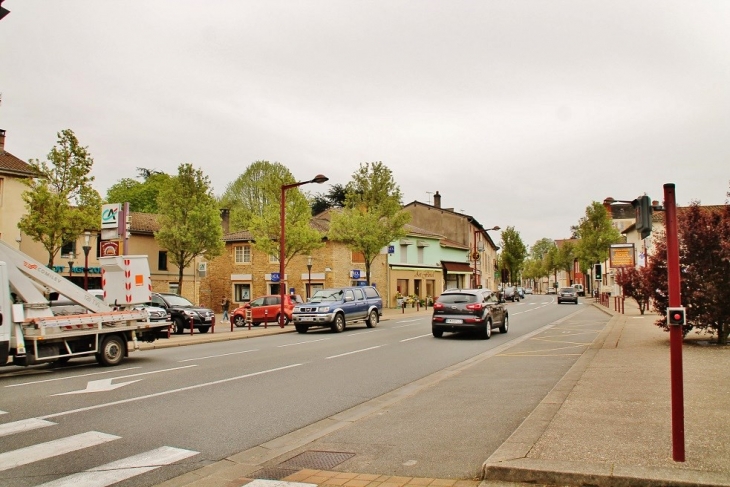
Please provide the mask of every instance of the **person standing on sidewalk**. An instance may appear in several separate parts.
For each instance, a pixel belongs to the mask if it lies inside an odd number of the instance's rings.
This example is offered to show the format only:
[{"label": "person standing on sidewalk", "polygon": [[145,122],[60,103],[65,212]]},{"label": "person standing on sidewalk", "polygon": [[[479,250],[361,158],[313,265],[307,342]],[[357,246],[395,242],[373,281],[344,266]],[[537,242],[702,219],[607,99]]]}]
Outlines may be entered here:
[{"label": "person standing on sidewalk", "polygon": [[229,314],[230,302],[226,296],[225,295],[222,299],[221,304],[223,315],[222,319],[224,322],[229,320]]}]

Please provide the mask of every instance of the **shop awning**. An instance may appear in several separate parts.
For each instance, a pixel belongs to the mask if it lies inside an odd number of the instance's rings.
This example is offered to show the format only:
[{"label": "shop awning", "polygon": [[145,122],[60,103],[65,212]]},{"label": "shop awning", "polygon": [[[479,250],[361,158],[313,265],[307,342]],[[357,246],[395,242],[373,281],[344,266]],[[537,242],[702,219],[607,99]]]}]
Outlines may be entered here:
[{"label": "shop awning", "polygon": [[470,264],[462,262],[457,262],[441,261],[442,266],[444,270],[448,273],[453,274],[472,274],[473,270],[470,265]]}]

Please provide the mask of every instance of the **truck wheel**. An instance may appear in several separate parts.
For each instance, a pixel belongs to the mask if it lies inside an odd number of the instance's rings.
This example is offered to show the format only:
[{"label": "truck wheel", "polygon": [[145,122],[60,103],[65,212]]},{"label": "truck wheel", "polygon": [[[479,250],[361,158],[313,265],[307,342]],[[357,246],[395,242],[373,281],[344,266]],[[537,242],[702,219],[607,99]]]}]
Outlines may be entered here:
[{"label": "truck wheel", "polygon": [[210,326],[200,326],[196,329],[200,332],[198,333],[204,334],[208,332],[210,328]]},{"label": "truck wheel", "polygon": [[335,316],[333,324],[331,326],[331,330],[336,333],[339,333],[345,330],[345,322],[344,315],[341,313],[337,313]]},{"label": "truck wheel", "polygon": [[235,315],[233,320],[236,327],[245,327],[246,325],[245,318],[241,315]]},{"label": "truck wheel", "polygon": [[297,332],[302,334],[307,333],[308,329],[308,326],[306,325],[296,323],[295,326]]},{"label": "truck wheel", "polygon": [[367,327],[370,328],[376,327],[378,323],[378,313],[376,310],[372,310],[370,313],[368,318],[366,322]]},{"label": "truck wheel", "polygon": [[121,363],[125,355],[125,342],[117,335],[109,335],[102,342],[100,352],[95,355],[99,364],[103,366],[115,366]]},{"label": "truck wheel", "polygon": [[185,321],[180,318],[176,318],[178,319],[173,320],[172,331],[172,333],[180,335],[184,333],[185,327]]}]

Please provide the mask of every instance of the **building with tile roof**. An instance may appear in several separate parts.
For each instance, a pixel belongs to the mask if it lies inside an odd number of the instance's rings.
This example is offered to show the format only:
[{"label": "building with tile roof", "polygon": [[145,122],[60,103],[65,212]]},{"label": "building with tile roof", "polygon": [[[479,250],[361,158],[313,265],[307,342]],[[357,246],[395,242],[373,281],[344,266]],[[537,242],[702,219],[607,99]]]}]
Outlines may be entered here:
[{"label": "building with tile roof", "polygon": [[6,131],[0,128],[0,238],[7,243],[18,247],[22,237],[18,228],[18,223],[26,211],[21,195],[27,188],[25,181],[38,175],[30,165],[6,150]]}]

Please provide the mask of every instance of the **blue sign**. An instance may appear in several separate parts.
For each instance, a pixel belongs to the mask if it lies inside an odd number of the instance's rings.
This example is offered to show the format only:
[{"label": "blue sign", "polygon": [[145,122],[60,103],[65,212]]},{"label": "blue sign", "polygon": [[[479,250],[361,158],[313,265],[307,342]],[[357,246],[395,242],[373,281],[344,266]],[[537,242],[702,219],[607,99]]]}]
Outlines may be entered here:
[{"label": "blue sign", "polygon": [[272,272],[271,275],[271,281],[274,282],[279,282],[280,280],[280,273],[276,272]]},{"label": "blue sign", "polygon": [[394,245],[389,245],[388,248],[388,254],[393,254],[395,252],[395,248]]},{"label": "blue sign", "polygon": [[354,269],[356,270],[352,270],[352,278],[355,279],[360,279],[360,270],[358,269]]}]

